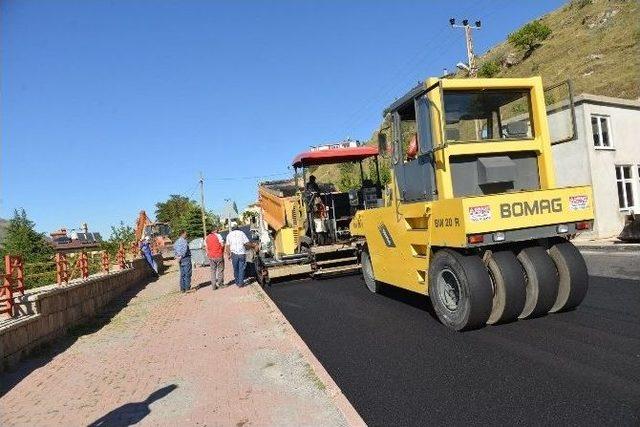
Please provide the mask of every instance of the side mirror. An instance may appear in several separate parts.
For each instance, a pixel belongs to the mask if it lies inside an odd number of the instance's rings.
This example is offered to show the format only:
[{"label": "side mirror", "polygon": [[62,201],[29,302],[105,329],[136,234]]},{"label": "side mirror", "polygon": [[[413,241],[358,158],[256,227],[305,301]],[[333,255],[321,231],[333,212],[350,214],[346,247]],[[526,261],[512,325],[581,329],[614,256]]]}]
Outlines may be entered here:
[{"label": "side mirror", "polygon": [[378,150],[380,155],[386,153],[387,149],[387,143],[386,134],[380,132],[377,134]]}]

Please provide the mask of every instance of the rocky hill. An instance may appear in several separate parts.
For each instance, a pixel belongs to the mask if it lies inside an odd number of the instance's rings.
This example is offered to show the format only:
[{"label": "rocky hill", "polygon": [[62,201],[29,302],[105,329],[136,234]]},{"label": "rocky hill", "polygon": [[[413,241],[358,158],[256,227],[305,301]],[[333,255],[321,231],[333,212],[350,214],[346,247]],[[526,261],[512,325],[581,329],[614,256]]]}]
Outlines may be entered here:
[{"label": "rocky hill", "polygon": [[508,41],[498,44],[479,58],[480,70],[493,77],[523,77],[540,75],[546,85],[570,79],[573,81],[575,94],[588,93],[632,99],[640,98],[640,3],[636,0],[572,0],[560,8],[540,18],[539,22],[551,30],[549,36],[528,55]]}]

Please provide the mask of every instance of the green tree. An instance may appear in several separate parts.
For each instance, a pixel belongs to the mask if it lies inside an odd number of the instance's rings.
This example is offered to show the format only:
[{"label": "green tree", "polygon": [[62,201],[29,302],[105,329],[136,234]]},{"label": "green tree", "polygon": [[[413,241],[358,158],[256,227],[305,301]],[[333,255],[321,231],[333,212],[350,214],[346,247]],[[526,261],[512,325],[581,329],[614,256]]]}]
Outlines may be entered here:
[{"label": "green tree", "polygon": [[552,32],[550,28],[538,20],[526,24],[518,30],[508,35],[508,41],[517,48],[525,52],[525,57],[528,57]]},{"label": "green tree", "polygon": [[[378,160],[380,177],[381,185],[384,186],[390,182],[391,174],[390,163],[388,158],[380,156]],[[375,161],[370,161],[368,165],[368,176],[375,184],[377,180]]]},{"label": "green tree", "polygon": [[111,234],[108,240],[101,243],[101,249],[105,250],[112,256],[114,257],[122,243],[127,249],[135,239],[135,231],[132,226],[127,225],[122,221],[116,226],[111,226]]},{"label": "green tree", "polygon": [[[28,218],[24,209],[15,209],[13,218],[8,223],[5,236],[0,246],[0,255],[3,260],[5,255],[21,256],[25,265],[24,269],[25,279],[25,287],[30,288],[48,284],[54,283],[56,274],[52,264],[54,252],[53,247],[47,240],[44,233],[35,232],[35,224]],[[5,267],[2,261],[2,269]]]},{"label": "green tree", "polygon": [[50,259],[54,253],[52,245],[46,239],[45,234],[35,231],[35,224],[28,218],[25,209],[15,209],[13,218],[8,223],[5,236],[0,247],[0,253],[3,257],[8,254],[12,255],[21,256],[25,262],[41,262]]},{"label": "green tree", "polygon": [[[171,228],[171,237],[175,240],[181,228],[186,228],[187,217],[194,208],[199,208],[196,202],[185,196],[173,194],[166,201],[156,203],[156,208],[155,213],[157,221],[168,223]],[[202,234],[201,231],[198,235]]]},{"label": "green tree", "polygon": [[338,189],[343,192],[358,188],[360,185],[359,173],[357,170],[356,164],[352,163],[342,163],[338,165],[338,169],[340,174],[338,185]]},{"label": "green tree", "polygon": [[[189,241],[203,236],[202,215],[200,207],[196,205],[190,207],[188,211],[179,223],[178,230],[183,229],[187,231],[187,237]],[[205,215],[205,224],[207,233],[216,228],[220,227],[221,222],[219,217],[211,212],[207,212]]]},{"label": "green tree", "polygon": [[243,223],[247,225],[251,224],[252,221],[257,219],[258,215],[256,212],[252,211],[244,211],[242,214],[242,219]]},{"label": "green tree", "polygon": [[495,61],[488,61],[483,63],[480,67],[478,71],[478,77],[490,78],[496,76],[500,71],[500,65]]}]

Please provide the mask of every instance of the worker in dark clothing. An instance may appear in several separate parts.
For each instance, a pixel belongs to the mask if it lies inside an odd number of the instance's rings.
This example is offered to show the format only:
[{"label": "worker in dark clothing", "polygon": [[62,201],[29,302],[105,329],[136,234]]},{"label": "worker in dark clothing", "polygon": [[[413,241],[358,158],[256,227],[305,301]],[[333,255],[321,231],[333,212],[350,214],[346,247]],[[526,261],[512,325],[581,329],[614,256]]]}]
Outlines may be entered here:
[{"label": "worker in dark clothing", "polygon": [[306,185],[306,191],[312,193],[320,193],[320,189],[318,184],[316,182],[316,178],[314,175],[310,175],[309,180]]}]

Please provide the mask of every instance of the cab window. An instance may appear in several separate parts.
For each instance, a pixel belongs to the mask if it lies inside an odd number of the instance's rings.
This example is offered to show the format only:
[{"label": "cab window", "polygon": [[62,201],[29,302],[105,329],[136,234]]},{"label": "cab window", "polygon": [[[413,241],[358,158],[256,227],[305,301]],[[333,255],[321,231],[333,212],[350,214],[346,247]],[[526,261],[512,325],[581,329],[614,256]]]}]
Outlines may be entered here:
[{"label": "cab window", "polygon": [[452,142],[469,142],[491,140],[500,140],[529,139],[533,138],[533,129],[531,121],[531,109],[530,94],[528,90],[493,90],[471,91],[457,91],[449,90],[444,92],[445,130],[446,140]]}]

